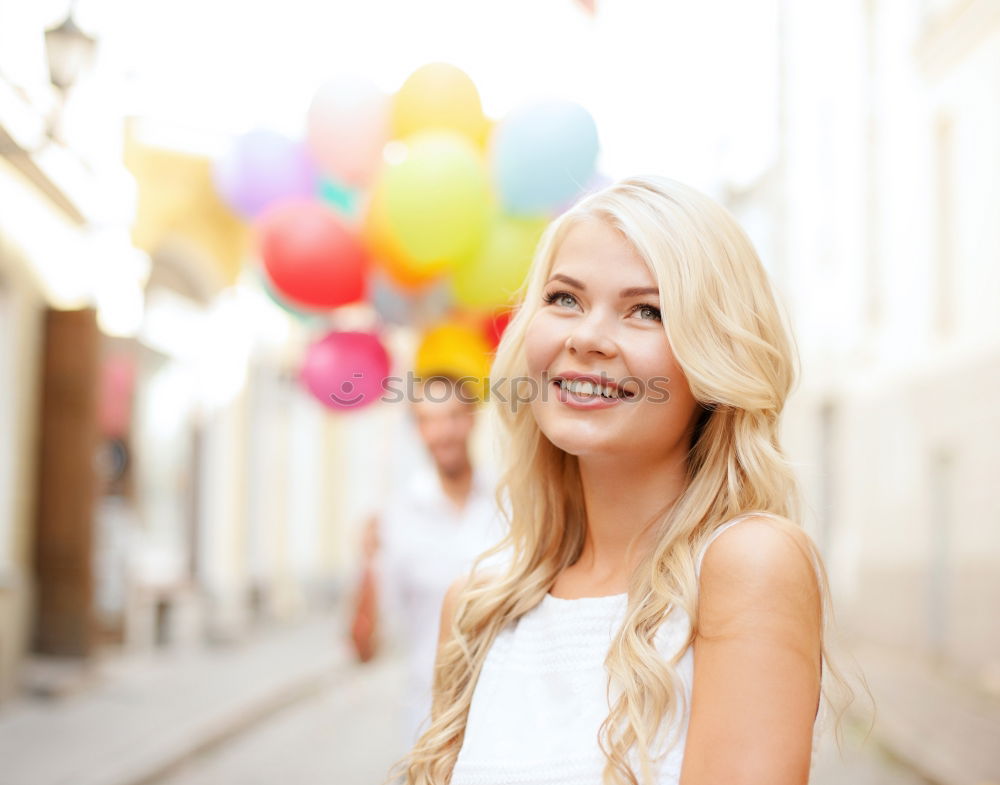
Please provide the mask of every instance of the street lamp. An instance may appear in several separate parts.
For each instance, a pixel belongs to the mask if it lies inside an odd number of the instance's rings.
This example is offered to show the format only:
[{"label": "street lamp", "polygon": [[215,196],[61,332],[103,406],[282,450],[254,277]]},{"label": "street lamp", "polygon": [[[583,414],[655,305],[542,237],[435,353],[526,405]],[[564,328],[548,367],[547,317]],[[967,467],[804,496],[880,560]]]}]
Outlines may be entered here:
[{"label": "street lamp", "polygon": [[64,92],[70,88],[83,68],[87,65],[93,56],[96,46],[96,41],[79,28],[73,19],[73,8],[74,2],[71,6],[66,18],[60,25],[45,31],[46,48],[51,82]]}]

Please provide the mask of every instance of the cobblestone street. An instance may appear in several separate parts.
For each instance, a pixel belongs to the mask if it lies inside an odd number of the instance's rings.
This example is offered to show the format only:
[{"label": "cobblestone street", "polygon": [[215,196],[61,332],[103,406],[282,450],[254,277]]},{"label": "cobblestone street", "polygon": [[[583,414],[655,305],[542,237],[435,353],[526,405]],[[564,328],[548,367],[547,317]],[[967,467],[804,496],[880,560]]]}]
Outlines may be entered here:
[{"label": "cobblestone street", "polygon": [[931,783],[896,761],[883,751],[873,737],[864,742],[864,733],[856,726],[849,724],[845,729],[844,749],[841,757],[831,736],[827,735],[818,753],[810,785],[931,785]]},{"label": "cobblestone street", "polygon": [[[344,616],[340,610],[282,628],[266,630],[233,648],[205,648],[179,657],[126,659],[107,663],[87,688],[61,699],[25,699],[0,711],[0,785],[364,785],[383,785],[390,766],[405,752],[398,725],[404,676],[403,659],[398,649],[390,646],[366,666],[356,662],[343,644]],[[844,751],[839,754],[829,726],[817,753],[811,785],[932,785],[915,771],[932,771],[935,760],[952,760],[954,776],[933,782],[989,784],[991,760],[971,754],[982,745],[977,738],[998,726],[995,714],[974,715],[943,692],[945,687],[914,667],[909,677],[895,660],[867,653],[866,671],[880,700],[879,724],[866,741],[863,724],[849,721],[844,725]],[[945,746],[936,748],[917,732],[947,709],[950,723],[935,734]],[[960,747],[958,736],[967,737],[973,746],[961,761],[946,752]]]},{"label": "cobblestone street", "polygon": [[[394,698],[402,682],[401,660],[383,656],[368,666],[349,665],[347,671],[325,682],[321,690],[208,753],[189,760],[154,785],[281,785],[380,785],[393,760],[391,719]],[[831,739],[820,749],[811,785],[929,785],[926,781],[891,760],[871,740],[862,748],[860,731],[849,725],[845,734],[845,751],[841,760]]]},{"label": "cobblestone street", "polygon": [[350,665],[327,681],[315,694],[283,710],[208,754],[190,759],[162,779],[156,780],[156,785],[297,785],[379,785],[395,759],[394,746],[393,704],[402,682],[403,670],[398,658],[382,657],[367,666]]}]

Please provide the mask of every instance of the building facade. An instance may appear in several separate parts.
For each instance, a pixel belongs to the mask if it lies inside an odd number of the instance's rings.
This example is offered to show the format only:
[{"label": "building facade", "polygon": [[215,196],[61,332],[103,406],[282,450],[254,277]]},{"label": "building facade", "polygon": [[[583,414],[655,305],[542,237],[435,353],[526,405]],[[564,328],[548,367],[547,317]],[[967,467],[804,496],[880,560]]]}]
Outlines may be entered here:
[{"label": "building facade", "polygon": [[[773,61],[781,85],[775,106],[780,144],[753,176],[728,184],[727,203],[748,227],[779,288],[797,334],[803,367],[802,383],[790,402],[785,438],[803,478],[808,503],[807,526],[826,555],[840,624],[860,649],[871,646],[971,694],[1000,696],[1000,571],[1000,503],[994,478],[1000,470],[1000,308],[1000,101],[1000,4],[986,0],[959,0],[917,3],[900,0],[857,0],[834,4],[786,2],[773,5],[781,43]],[[902,756],[920,757],[918,742]]]}]

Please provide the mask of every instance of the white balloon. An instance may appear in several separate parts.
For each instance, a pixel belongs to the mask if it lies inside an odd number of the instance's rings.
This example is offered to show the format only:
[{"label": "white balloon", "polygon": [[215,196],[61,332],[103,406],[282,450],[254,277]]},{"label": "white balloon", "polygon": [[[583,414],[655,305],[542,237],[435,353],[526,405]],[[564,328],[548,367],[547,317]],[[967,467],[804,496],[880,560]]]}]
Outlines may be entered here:
[{"label": "white balloon", "polygon": [[370,80],[360,75],[342,74],[325,83],[314,96],[308,114],[308,143],[315,158],[322,170],[347,185],[364,186],[368,184],[381,162],[382,150],[389,138],[390,110],[390,98]]}]

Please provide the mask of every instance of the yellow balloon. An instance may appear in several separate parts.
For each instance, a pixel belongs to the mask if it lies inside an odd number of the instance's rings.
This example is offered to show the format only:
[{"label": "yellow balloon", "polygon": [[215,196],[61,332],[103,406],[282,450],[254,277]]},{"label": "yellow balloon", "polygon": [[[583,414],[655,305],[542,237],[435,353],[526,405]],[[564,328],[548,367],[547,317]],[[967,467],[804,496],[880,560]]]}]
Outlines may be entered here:
[{"label": "yellow balloon", "polygon": [[406,81],[392,99],[392,128],[394,137],[401,138],[427,129],[447,129],[461,134],[477,145],[485,145],[489,129],[489,124],[483,113],[479,93],[473,81],[460,69],[447,63],[430,63],[416,70]]},{"label": "yellow balloon", "polygon": [[445,322],[430,329],[425,333],[417,350],[414,365],[416,375],[424,378],[441,373],[459,377],[468,377],[473,388],[481,400],[485,395],[490,367],[490,347],[482,333],[466,325],[455,322]]},{"label": "yellow balloon", "polygon": [[494,209],[494,200],[485,163],[480,153],[463,137],[448,131],[426,131],[407,139],[407,152],[403,161],[385,166],[377,187],[380,191],[379,198],[384,199],[384,217],[387,228],[403,253],[419,271],[449,267],[478,252],[484,240],[490,216]]},{"label": "yellow balloon", "polygon": [[451,282],[453,295],[457,303],[476,308],[495,308],[512,302],[517,291],[525,279],[538,243],[548,223],[548,219],[540,217],[517,217],[500,214],[494,221],[481,251],[477,256],[458,264],[453,272]]}]

